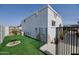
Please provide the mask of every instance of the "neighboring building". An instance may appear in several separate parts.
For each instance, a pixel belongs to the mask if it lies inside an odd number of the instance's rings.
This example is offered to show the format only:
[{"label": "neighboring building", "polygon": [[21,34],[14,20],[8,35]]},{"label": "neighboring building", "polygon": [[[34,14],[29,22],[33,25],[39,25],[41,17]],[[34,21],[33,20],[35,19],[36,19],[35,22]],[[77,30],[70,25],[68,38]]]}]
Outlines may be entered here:
[{"label": "neighboring building", "polygon": [[5,27],[1,25],[0,26],[0,45],[3,41],[3,39],[5,35]]},{"label": "neighboring building", "polygon": [[60,15],[49,5],[45,5],[44,7],[40,9],[36,12],[34,13],[30,16],[23,20],[21,24],[22,28],[23,31],[25,35],[28,35],[34,38],[36,38],[46,43],[45,45],[40,48],[41,50],[45,52],[49,52],[49,54],[55,54],[56,52],[55,53],[56,47],[55,43],[56,33],[56,27],[62,27],[63,25],[62,19]]},{"label": "neighboring building", "polygon": [[6,26],[5,29],[5,36],[8,36],[9,34],[9,26]]},{"label": "neighboring building", "polygon": [[23,35],[22,28],[21,26],[5,26],[7,27],[0,25],[0,43],[4,42],[3,41],[3,39],[5,36],[14,35],[12,32],[13,30],[17,30],[18,31],[17,35]]},{"label": "neighboring building", "polygon": [[19,26],[9,26],[9,35],[14,35],[13,31],[16,30],[17,31],[17,35],[21,35],[22,33],[22,28]]}]

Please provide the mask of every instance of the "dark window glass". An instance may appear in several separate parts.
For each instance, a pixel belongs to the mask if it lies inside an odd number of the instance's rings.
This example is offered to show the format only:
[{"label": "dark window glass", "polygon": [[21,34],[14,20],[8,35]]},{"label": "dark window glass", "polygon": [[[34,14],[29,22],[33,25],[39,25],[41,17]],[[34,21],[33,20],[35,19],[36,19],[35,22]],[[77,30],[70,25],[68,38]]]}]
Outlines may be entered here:
[{"label": "dark window glass", "polygon": [[24,21],[25,23],[25,20]]},{"label": "dark window glass", "polygon": [[61,27],[61,24],[58,26]]},{"label": "dark window glass", "polygon": [[35,28],[36,34],[37,32],[37,28]]},{"label": "dark window glass", "polygon": [[55,21],[52,21],[52,26],[55,26]]}]

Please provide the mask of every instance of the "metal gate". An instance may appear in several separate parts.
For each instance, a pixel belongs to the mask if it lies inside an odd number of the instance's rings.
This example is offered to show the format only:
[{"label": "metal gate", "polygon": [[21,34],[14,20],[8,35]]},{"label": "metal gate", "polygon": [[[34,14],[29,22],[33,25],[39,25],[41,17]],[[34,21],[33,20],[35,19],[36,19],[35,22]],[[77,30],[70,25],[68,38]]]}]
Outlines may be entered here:
[{"label": "metal gate", "polygon": [[66,55],[79,54],[79,28],[77,27],[58,27],[56,30],[56,54],[61,55]]},{"label": "metal gate", "polygon": [[39,28],[38,39],[39,39],[44,42],[46,43],[47,41],[47,28]]}]

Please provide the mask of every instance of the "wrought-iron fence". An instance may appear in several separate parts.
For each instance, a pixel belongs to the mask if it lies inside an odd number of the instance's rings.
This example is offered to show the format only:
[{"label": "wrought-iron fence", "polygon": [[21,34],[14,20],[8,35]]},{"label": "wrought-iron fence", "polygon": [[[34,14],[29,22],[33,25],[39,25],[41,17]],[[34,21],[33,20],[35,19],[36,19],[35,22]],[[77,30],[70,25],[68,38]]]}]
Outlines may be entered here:
[{"label": "wrought-iron fence", "polygon": [[56,32],[56,54],[61,55],[66,55],[79,54],[79,27],[57,27]]}]

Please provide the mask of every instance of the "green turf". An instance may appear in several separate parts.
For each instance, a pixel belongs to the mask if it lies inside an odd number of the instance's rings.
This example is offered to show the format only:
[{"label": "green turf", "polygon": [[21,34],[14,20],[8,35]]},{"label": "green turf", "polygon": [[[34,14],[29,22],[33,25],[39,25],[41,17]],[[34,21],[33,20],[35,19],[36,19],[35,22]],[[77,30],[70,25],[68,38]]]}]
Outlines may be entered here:
[{"label": "green turf", "polygon": [[[39,48],[42,44],[42,42],[40,41],[38,41],[32,38],[19,35],[14,35],[16,36],[9,36],[5,37],[3,42],[0,46],[0,55],[44,55],[44,53],[39,50]],[[15,39],[22,41],[21,42],[20,44],[13,47],[6,47],[6,44],[12,40]]]}]

